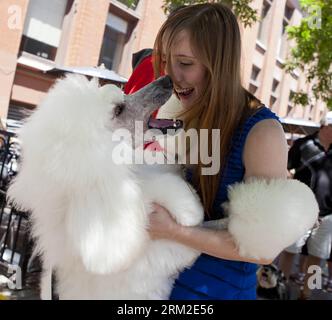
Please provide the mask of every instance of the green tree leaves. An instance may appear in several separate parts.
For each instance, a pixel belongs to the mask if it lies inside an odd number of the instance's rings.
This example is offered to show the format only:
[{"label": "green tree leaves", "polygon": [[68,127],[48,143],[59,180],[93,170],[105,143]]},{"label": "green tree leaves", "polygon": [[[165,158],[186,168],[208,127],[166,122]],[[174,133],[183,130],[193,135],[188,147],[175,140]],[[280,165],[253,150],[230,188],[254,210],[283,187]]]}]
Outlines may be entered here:
[{"label": "green tree leaves", "polygon": [[[250,26],[258,20],[257,11],[250,7],[251,0],[213,0],[209,2],[223,3],[231,7],[240,20],[244,25],[245,27]],[[164,0],[163,10],[167,14],[176,8],[182,5],[188,5],[198,3],[203,3],[208,2],[205,0]]]},{"label": "green tree leaves", "polygon": [[306,105],[314,100],[320,100],[326,103],[328,108],[332,110],[332,19],[332,0],[300,0],[301,7],[305,15],[299,26],[288,27],[287,32],[290,40],[294,40],[296,45],[291,51],[290,56],[285,66],[287,72],[293,72],[296,68],[305,73],[307,82],[311,84],[313,96],[311,97],[306,93],[302,92],[295,95],[293,101],[302,105]]}]

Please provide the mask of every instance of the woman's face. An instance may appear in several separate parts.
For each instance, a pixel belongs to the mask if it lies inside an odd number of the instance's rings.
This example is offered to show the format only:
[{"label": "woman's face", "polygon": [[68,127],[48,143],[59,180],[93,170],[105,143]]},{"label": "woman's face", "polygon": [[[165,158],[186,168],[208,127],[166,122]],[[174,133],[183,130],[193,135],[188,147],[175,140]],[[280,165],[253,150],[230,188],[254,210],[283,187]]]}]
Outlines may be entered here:
[{"label": "woman's face", "polygon": [[181,31],[175,39],[175,40],[171,54],[171,62],[166,61],[167,68],[172,70],[172,79],[174,84],[174,88],[184,108],[190,107],[201,94],[204,89],[204,84],[206,72],[206,68],[204,66],[195,56],[191,48],[190,39],[189,35],[187,31]]}]

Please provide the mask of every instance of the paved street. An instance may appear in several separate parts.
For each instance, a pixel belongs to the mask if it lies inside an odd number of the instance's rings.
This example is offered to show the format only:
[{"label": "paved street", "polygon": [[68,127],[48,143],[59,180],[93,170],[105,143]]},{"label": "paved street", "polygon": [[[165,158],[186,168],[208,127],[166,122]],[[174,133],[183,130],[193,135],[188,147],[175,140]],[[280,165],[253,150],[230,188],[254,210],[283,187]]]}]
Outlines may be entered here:
[{"label": "paved street", "polygon": [[10,290],[6,282],[7,280],[6,278],[0,275],[0,295],[4,297],[9,300],[39,300],[39,288],[38,290],[39,279],[40,273],[36,272],[34,273],[29,273],[27,276],[26,283],[23,287],[22,290]]},{"label": "paved street", "polygon": [[[0,275],[0,294],[11,300],[39,300],[39,292],[38,288],[39,278],[40,273],[36,272],[28,275],[26,282],[26,286],[21,290],[9,290],[7,285],[4,283],[5,279]],[[332,300],[332,293],[329,293],[324,290],[314,290],[311,300]],[[290,284],[290,300],[297,300],[300,290],[299,286],[292,281]],[[259,297],[258,296],[258,300],[266,300]]]}]

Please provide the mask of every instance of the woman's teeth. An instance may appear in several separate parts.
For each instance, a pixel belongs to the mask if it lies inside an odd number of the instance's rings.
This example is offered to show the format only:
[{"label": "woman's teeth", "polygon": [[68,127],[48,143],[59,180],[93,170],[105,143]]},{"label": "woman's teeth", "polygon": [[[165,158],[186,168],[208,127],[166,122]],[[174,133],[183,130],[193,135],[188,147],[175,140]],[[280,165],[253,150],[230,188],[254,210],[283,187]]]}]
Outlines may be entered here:
[{"label": "woman's teeth", "polygon": [[193,88],[189,88],[187,89],[176,89],[176,91],[179,95],[186,96],[187,96],[192,93],[194,89]]}]

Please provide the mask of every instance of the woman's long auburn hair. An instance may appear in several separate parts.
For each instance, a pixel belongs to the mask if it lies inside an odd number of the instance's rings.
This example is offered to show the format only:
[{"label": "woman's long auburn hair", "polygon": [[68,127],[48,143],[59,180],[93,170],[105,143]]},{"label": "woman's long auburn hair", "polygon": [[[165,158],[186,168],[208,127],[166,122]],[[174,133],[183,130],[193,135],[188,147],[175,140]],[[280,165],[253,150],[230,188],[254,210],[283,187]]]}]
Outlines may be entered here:
[{"label": "woman's long auburn hair", "polygon": [[213,129],[220,129],[220,172],[215,175],[202,175],[203,164],[199,162],[194,171],[194,184],[201,198],[206,214],[211,217],[215,197],[218,190],[221,173],[226,163],[235,131],[260,103],[242,87],[240,63],[241,59],[241,38],[238,23],[235,16],[227,6],[217,3],[206,3],[182,7],[171,14],[161,28],[157,36],[154,46],[154,66],[156,79],[160,76],[166,68],[168,74],[172,77],[172,71],[169,67],[172,56],[172,48],[178,34],[184,30],[188,32],[192,49],[196,57],[206,67],[206,80],[205,87],[201,96],[190,108],[182,113],[185,124],[185,128],[208,129],[209,135],[209,154],[213,156],[211,133]]}]

